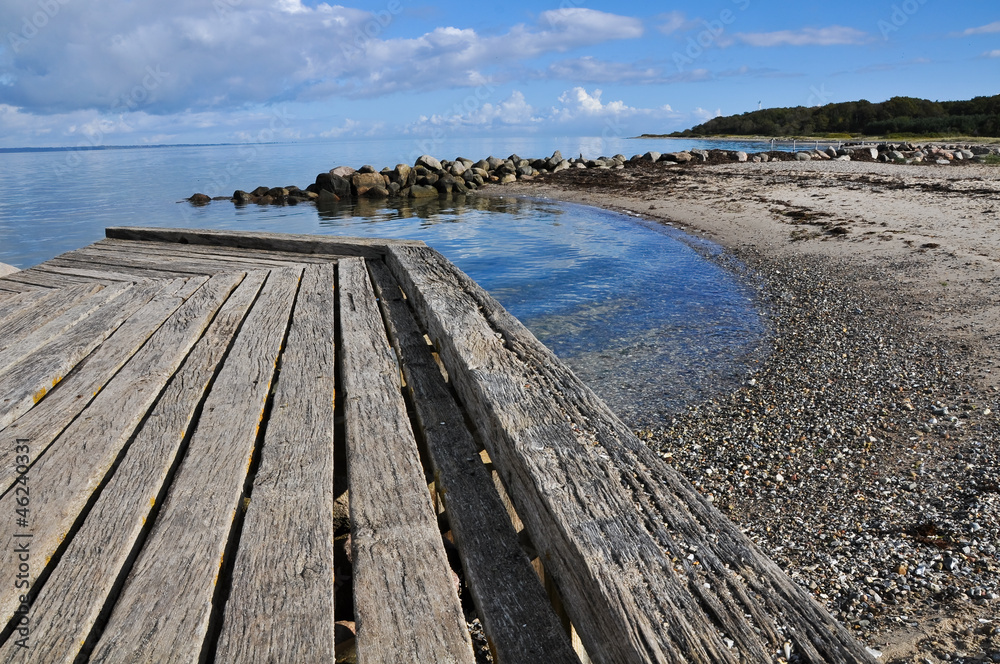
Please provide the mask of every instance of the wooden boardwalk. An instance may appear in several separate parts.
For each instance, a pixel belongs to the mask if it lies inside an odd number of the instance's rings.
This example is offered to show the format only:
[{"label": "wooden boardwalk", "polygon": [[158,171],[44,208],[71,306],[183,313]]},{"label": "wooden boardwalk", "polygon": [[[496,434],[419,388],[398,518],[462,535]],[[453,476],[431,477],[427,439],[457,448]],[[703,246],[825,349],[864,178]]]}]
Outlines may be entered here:
[{"label": "wooden boardwalk", "polygon": [[801,662],[871,662],[864,648],[677,474],[644,447],[593,393],[475,283],[423,243],[250,233],[116,228],[103,241],[0,279],[0,513],[6,534],[0,565],[0,662],[333,662],[474,662],[468,620],[479,618],[495,658],[502,662],[776,662],[786,654]]}]

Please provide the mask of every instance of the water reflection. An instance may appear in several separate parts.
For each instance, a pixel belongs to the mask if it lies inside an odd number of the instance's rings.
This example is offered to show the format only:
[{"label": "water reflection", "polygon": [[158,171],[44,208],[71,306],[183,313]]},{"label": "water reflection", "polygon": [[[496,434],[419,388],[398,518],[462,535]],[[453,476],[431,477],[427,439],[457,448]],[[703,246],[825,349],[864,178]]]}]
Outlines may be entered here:
[{"label": "water reflection", "polygon": [[513,198],[459,196],[443,198],[338,203],[318,208],[321,226],[333,234],[420,239],[444,254],[491,293],[619,413],[633,424],[653,424],[694,400],[700,400],[729,387],[745,372],[747,359],[762,335],[762,326],[745,285],[703,255],[706,250],[681,233],[662,226],[589,207]]}]

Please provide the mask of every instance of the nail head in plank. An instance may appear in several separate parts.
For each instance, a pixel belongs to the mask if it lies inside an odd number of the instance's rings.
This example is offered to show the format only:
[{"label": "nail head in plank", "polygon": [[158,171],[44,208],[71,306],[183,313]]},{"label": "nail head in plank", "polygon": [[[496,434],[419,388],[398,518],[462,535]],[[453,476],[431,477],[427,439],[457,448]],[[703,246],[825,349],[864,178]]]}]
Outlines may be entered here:
[{"label": "nail head in plank", "polygon": [[345,259],[338,264],[338,285],[341,332],[342,374],[350,497],[358,661],[373,662],[473,662],[471,641],[449,568],[400,387],[399,374],[363,261]]},{"label": "nail head in plank", "polygon": [[198,661],[206,638],[219,577],[240,504],[264,409],[302,270],[273,270],[239,332],[208,395],[185,456],[172,483],[166,499],[116,603],[92,659],[147,660],[168,652],[172,661]]},{"label": "nail head in plank", "polygon": [[435,480],[445,501],[445,508],[481,620],[498,659],[502,662],[579,662],[570,641],[520,543],[517,534],[493,483],[492,475],[482,463],[478,448],[425,340],[388,269],[381,262],[371,261],[369,268],[388,321],[394,347],[399,355],[407,384],[435,471]]}]

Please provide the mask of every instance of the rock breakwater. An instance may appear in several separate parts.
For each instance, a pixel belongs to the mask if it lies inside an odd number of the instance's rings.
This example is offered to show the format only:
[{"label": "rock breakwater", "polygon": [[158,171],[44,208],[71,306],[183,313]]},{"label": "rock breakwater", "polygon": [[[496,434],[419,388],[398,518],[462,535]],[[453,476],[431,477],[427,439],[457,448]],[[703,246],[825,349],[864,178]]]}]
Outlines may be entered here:
[{"label": "rock breakwater", "polygon": [[420,198],[466,195],[488,184],[505,184],[571,169],[621,170],[645,163],[662,163],[669,166],[686,167],[734,162],[803,161],[819,160],[870,161],[907,164],[922,163],[941,165],[981,163],[1000,156],[1000,148],[983,146],[935,145],[916,145],[909,143],[883,143],[876,145],[846,145],[799,151],[765,151],[754,153],[739,151],[693,149],[686,151],[663,153],[651,151],[628,158],[621,154],[593,159],[582,157],[564,158],[559,150],[547,158],[526,159],[514,154],[502,159],[492,156],[476,161],[462,157],[451,160],[440,160],[428,155],[420,156],[413,165],[400,164],[377,171],[371,164],[360,167],[339,166],[316,176],[315,181],[304,188],[296,186],[260,186],[250,191],[237,190],[230,196],[211,197],[198,192],[187,199],[193,205],[205,205],[214,200],[228,200],[238,205],[294,205],[305,203],[327,206],[359,199]]}]

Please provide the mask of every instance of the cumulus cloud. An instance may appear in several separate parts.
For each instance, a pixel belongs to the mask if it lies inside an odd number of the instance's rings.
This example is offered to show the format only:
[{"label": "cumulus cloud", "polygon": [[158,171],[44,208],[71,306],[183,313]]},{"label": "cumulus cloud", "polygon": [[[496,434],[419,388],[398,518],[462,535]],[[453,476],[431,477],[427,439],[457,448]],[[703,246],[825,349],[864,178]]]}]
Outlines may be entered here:
[{"label": "cumulus cloud", "polygon": [[503,34],[482,35],[469,28],[444,26],[415,37],[400,37],[402,9],[393,14],[390,7],[370,11],[322,3],[312,6],[297,0],[178,0],[168,5],[116,0],[93,0],[87,3],[53,2],[51,15],[39,11],[37,0],[9,0],[0,6],[0,25],[13,26],[0,49],[0,77],[5,102],[30,112],[51,114],[91,108],[111,113],[142,111],[155,114],[231,109],[292,100],[319,100],[334,97],[371,97],[411,90],[430,90],[480,85],[500,70],[525,59],[643,35],[643,24],[637,19],[586,8],[569,8],[544,11],[534,25],[516,24]]},{"label": "cumulus cloud", "polygon": [[798,30],[787,30],[763,33],[739,33],[735,35],[736,39],[748,45],[757,47],[792,46],[814,46],[853,45],[862,44],[870,41],[870,35],[854,28],[839,26],[832,26],[823,28],[805,28]]}]

